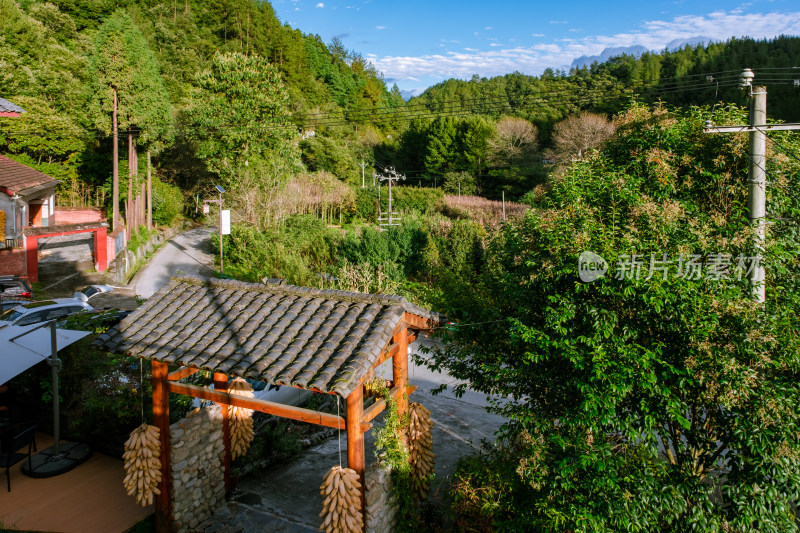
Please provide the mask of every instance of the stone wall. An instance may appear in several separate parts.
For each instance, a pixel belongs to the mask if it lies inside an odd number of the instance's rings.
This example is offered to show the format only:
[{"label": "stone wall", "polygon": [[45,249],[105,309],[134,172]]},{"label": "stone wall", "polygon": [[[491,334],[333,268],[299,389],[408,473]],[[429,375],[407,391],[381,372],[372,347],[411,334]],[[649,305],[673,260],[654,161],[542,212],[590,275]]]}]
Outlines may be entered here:
[{"label": "stone wall", "polygon": [[172,506],[173,532],[181,533],[193,530],[197,525],[208,518],[219,508],[225,504],[225,493],[223,460],[224,452],[221,411],[219,405],[213,404],[208,407],[195,409],[185,418],[170,426],[172,485]]},{"label": "stone wall", "polygon": [[395,531],[397,526],[397,502],[392,490],[390,471],[382,464],[376,461],[366,469],[366,496],[367,508],[366,529],[367,533],[382,533]]}]

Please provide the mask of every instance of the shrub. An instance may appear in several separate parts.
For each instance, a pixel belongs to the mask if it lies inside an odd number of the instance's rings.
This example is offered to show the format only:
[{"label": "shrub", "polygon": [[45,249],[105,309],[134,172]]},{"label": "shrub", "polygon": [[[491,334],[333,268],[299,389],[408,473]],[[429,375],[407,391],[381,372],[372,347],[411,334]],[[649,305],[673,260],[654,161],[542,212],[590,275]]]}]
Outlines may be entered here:
[{"label": "shrub", "polygon": [[152,212],[153,220],[155,224],[167,226],[172,224],[183,213],[184,203],[184,199],[182,191],[179,187],[165,183],[157,179],[153,179],[152,186],[153,207]]}]

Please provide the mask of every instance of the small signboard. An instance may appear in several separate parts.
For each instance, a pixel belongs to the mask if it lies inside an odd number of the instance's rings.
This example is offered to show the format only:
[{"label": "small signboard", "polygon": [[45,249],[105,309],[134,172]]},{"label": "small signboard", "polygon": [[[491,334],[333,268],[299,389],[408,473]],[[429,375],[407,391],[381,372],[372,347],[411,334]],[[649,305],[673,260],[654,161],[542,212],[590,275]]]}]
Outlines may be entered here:
[{"label": "small signboard", "polygon": [[221,220],[221,234],[226,235],[230,234],[231,232],[230,214],[230,210],[223,210],[221,214],[222,215]]},{"label": "small signboard", "polygon": [[208,215],[210,211],[210,208],[208,204],[203,204],[202,208],[202,212],[203,214]]}]

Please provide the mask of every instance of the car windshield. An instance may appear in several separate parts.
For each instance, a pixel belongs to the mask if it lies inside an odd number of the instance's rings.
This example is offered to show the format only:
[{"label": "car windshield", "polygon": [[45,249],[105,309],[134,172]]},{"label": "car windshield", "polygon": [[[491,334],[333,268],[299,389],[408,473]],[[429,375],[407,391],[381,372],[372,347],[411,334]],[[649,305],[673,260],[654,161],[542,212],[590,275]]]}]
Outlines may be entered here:
[{"label": "car windshield", "polygon": [[6,311],[0,315],[0,320],[12,322],[24,315],[24,312],[16,310],[16,308],[14,308]]},{"label": "car windshield", "polygon": [[88,287],[82,291],[87,297],[90,297],[99,292],[101,292],[96,288],[92,287]]}]

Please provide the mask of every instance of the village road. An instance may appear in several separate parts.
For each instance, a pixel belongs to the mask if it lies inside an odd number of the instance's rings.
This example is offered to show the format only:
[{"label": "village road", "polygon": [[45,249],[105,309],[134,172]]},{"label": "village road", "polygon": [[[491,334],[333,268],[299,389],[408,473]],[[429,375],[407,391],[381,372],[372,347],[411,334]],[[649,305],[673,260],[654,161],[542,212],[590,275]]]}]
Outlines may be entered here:
[{"label": "village road", "polygon": [[139,297],[146,298],[152,296],[156,291],[168,283],[171,276],[190,275],[212,276],[214,272],[214,258],[210,240],[211,227],[197,227],[181,233],[164,245],[145,266],[140,269],[131,281],[129,285]]}]

